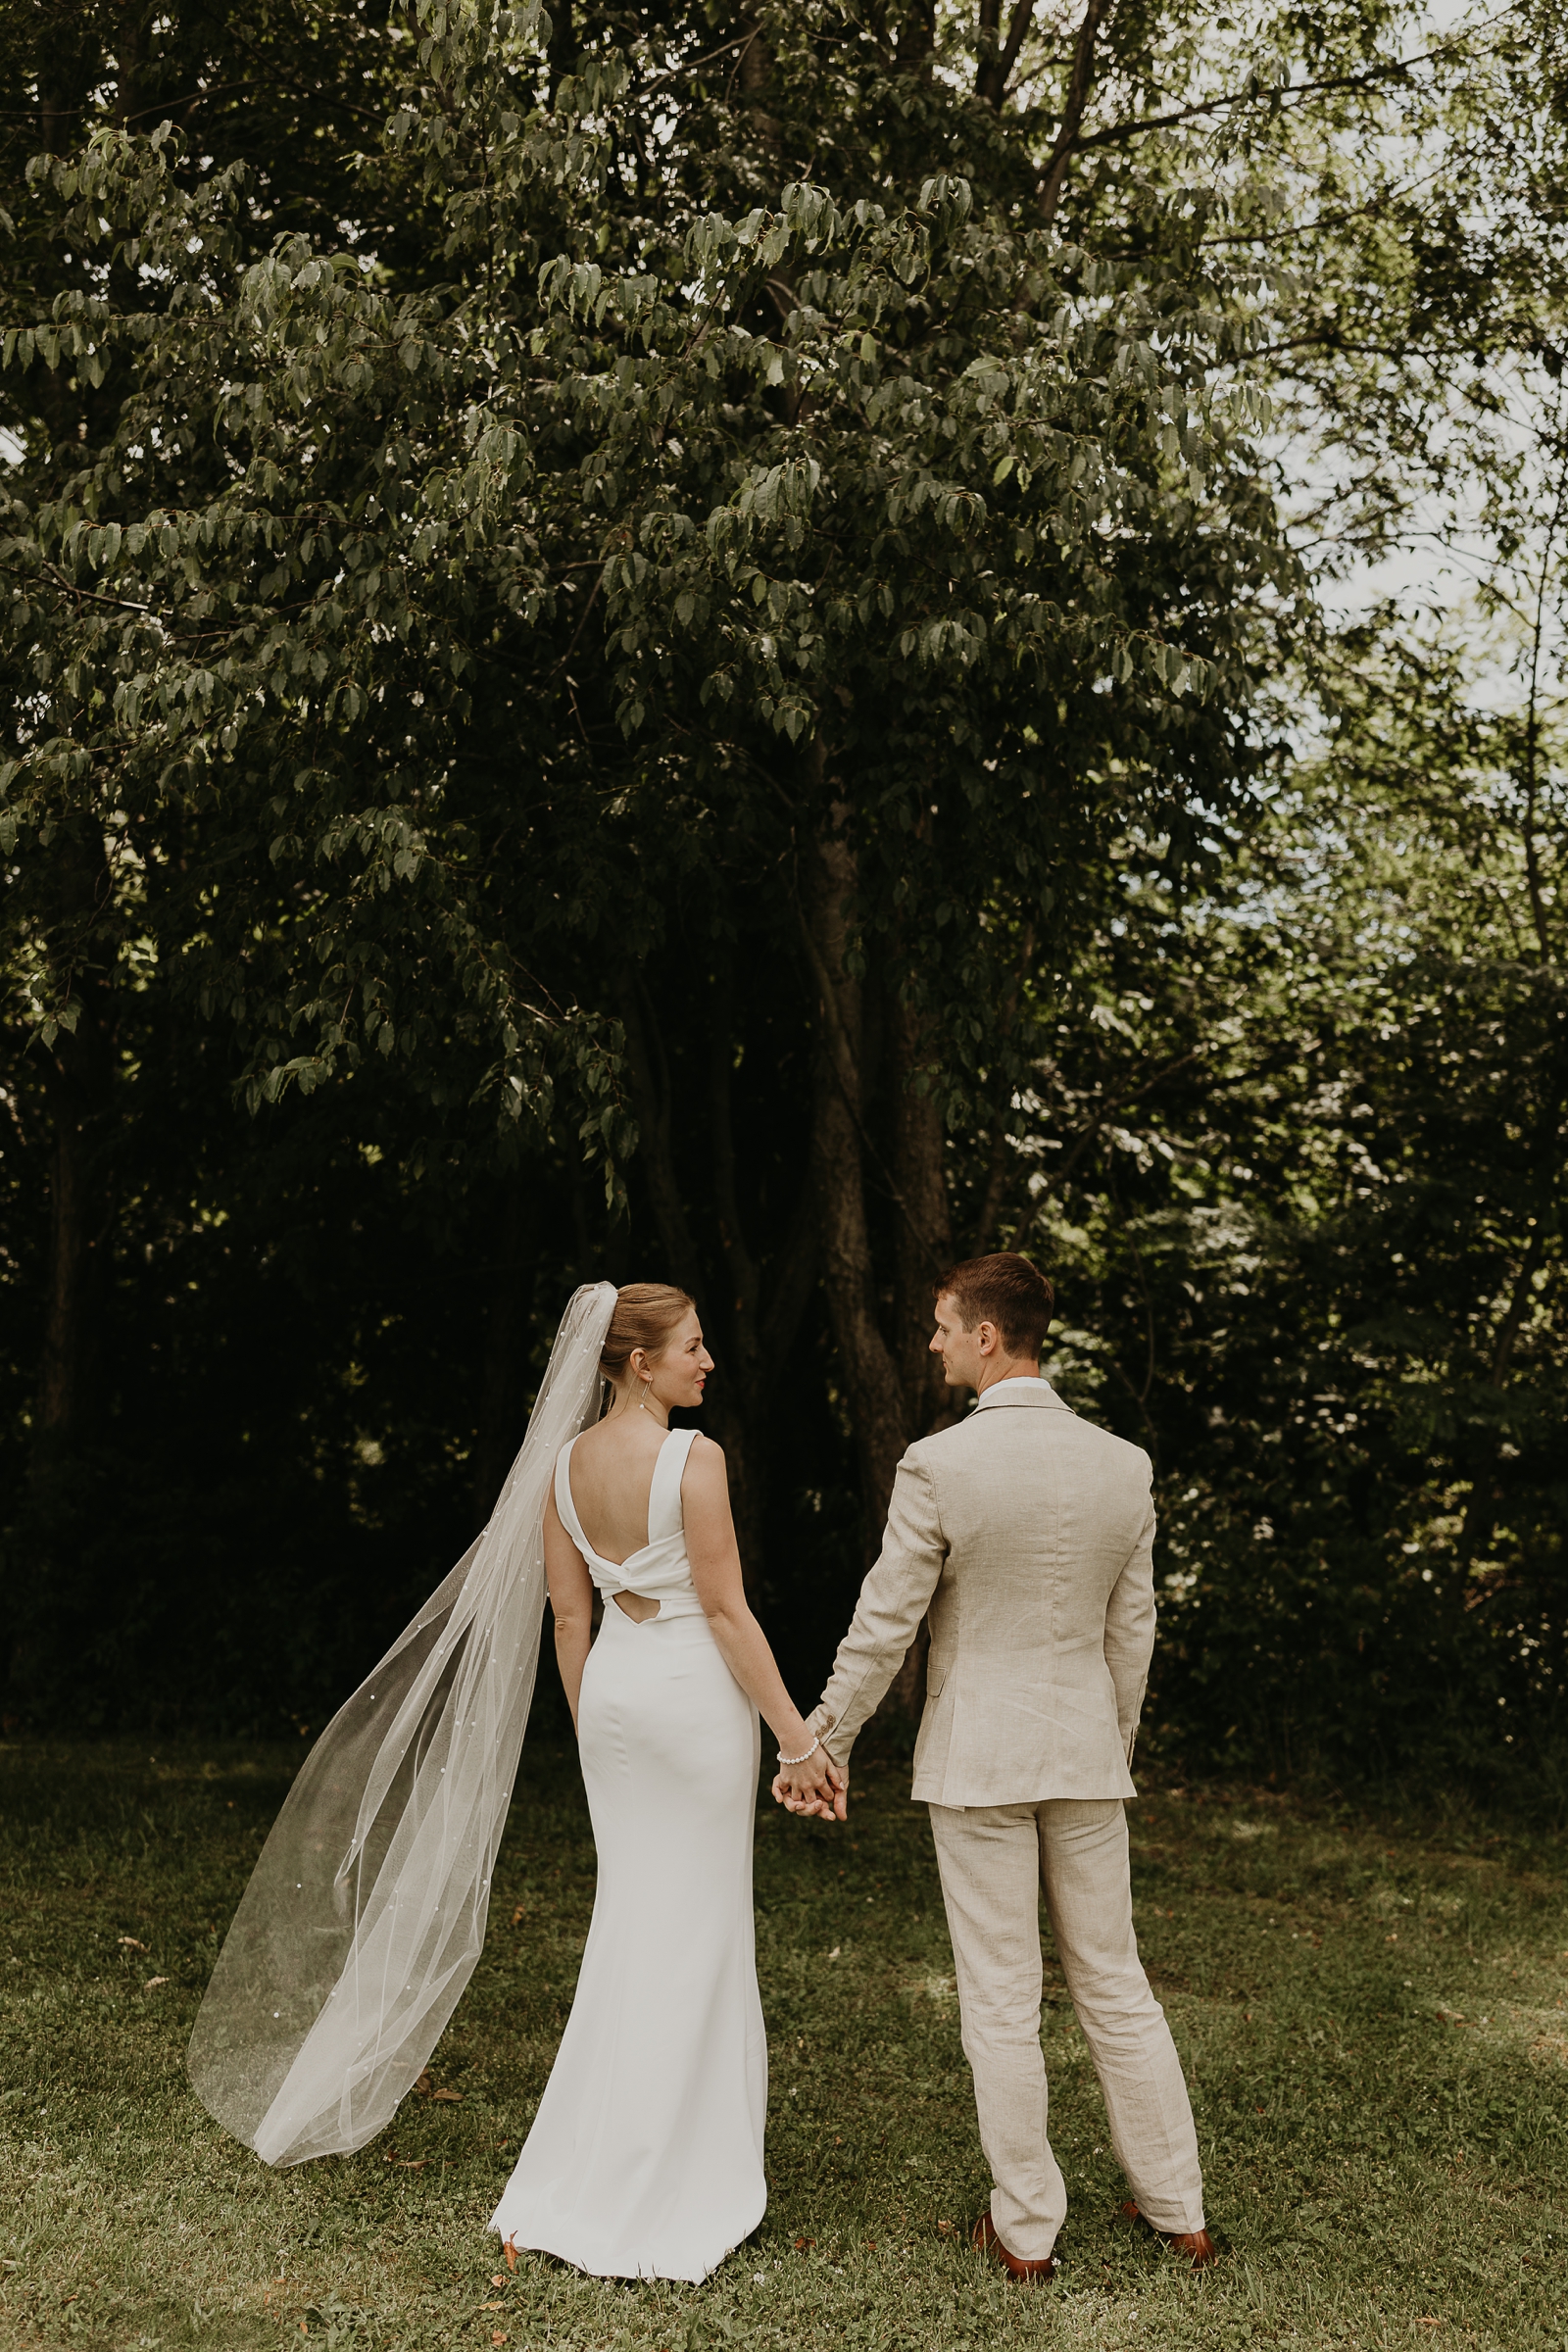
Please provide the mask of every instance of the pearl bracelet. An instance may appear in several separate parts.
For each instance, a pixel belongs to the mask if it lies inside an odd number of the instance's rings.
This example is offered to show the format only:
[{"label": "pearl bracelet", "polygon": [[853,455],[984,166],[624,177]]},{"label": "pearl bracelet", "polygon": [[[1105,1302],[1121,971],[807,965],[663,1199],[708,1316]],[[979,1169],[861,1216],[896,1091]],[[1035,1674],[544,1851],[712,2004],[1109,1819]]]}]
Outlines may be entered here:
[{"label": "pearl bracelet", "polygon": [[820,1745],[820,1738],[815,1738],[808,1748],[801,1756],[787,1757],[779,1750],[778,1759],[781,1766],[792,1767],[806,1762],[816,1752]]}]

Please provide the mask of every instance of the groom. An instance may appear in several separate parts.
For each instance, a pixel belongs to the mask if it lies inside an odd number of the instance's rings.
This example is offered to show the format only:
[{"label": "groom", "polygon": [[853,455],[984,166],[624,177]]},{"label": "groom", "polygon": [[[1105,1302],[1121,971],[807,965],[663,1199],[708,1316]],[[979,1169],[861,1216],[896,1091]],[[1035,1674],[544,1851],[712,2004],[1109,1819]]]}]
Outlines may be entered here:
[{"label": "groom", "polygon": [[996,2184],[973,2240],[1018,2279],[1049,2280],[1067,2195],[1047,2132],[1048,2093],[1040,2037],[1042,1889],[1065,1979],[1105,2097],[1112,2143],[1145,2220],[1197,2268],[1212,2260],[1191,2105],[1169,2029],[1138,1958],[1131,1907],[1125,1800],[1135,1794],[1129,1767],[1154,1637],[1151,1463],[1144,1451],[1077,1417],[1039,1376],[1039,1354],[1054,1311],[1053,1288],[1025,1257],[1004,1252],[958,1264],[938,1284],[933,1341],[949,1386],[979,1392],[969,1417],[909,1446],[898,1468],[881,1554],[867,1577],[821,1703],[808,1721],[841,1770],[929,1610],[932,1642],[911,1794],[928,1802],[956,1969],[963,2048],[973,2071],[981,2142]]}]

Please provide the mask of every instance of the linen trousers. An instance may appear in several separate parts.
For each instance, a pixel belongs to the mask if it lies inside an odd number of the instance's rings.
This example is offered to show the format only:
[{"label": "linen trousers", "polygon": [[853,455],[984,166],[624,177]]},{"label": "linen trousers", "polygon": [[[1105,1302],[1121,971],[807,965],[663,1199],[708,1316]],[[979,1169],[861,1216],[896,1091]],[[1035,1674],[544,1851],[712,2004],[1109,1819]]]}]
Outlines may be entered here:
[{"label": "linen trousers", "polygon": [[1043,1979],[1039,1901],[1042,1888],[1065,1981],[1106,2102],[1112,2146],[1143,2216],[1158,2230],[1187,2233],[1204,2228],[1201,2177],[1190,2099],[1169,2029],[1139,1959],[1132,1918],[1127,1824],[1122,1800],[1060,1800],[962,1808],[929,1806],[956,1966],[963,2049],[973,2075],[982,2148],[993,2174],[992,2220],[1005,2248],[1031,2261],[1050,2255],[1066,2212],[1066,2188],[1048,2134],[1049,2093],[1040,2033]]}]

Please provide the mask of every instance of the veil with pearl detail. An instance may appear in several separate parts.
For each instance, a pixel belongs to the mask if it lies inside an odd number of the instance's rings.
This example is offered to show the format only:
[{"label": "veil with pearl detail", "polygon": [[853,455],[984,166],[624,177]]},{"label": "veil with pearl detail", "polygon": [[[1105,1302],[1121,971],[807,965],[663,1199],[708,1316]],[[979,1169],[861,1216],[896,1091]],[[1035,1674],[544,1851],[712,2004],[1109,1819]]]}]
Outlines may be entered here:
[{"label": "veil with pearl detail", "polygon": [[535,1680],[545,1600],[543,1514],[558,1452],[599,1410],[601,1353],[617,1299],[613,1285],[580,1287],[564,1312],[522,1445],[485,1530],[317,1741],[288,1793],[236,1912],[198,2015],[186,2061],[194,2090],[216,2119],[273,2167],[357,2150],[380,2130],[417,2080],[468,1981],[483,1945],[493,1866],[510,1802]]}]

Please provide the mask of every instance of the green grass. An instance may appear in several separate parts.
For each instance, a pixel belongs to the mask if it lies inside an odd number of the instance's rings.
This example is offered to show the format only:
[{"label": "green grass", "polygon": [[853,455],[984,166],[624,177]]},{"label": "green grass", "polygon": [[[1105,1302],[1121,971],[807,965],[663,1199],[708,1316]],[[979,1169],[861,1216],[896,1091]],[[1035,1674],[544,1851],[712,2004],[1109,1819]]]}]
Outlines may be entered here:
[{"label": "green grass", "polygon": [[711,2344],[947,2352],[992,2344],[1078,2347],[1477,2344],[1514,2351],[1568,2343],[1563,2166],[1568,2081],[1561,1846],[1463,1824],[1406,1830],[1251,1792],[1156,1791],[1133,1807],[1139,1933],[1193,2081],[1212,2221],[1230,2243],[1224,2264],[1197,2278],[1116,2217],[1124,2187],[1109,2156],[1098,2087],[1054,1970],[1045,2023],[1055,2138],[1073,2199],[1055,2286],[1015,2288],[966,2250],[961,2236],[986,2194],[929,1834],[901,1765],[866,1766],[847,1831],[760,1819],[759,1959],[773,2054],[768,2213],[759,2234],[702,2287],[594,2283],[536,2257],[506,2280],[483,2224],[539,2095],[569,2000],[593,1893],[593,1855],[573,1759],[533,1746],[497,1876],[490,1943],[434,2068],[462,2104],[411,2099],[382,2138],[357,2156],[274,2175],[216,2129],[185,2087],[182,2051],[213,1952],[298,1755],[267,1750],[0,1747],[0,2342],[146,2352],[301,2343],[384,2346],[682,2352]]}]

